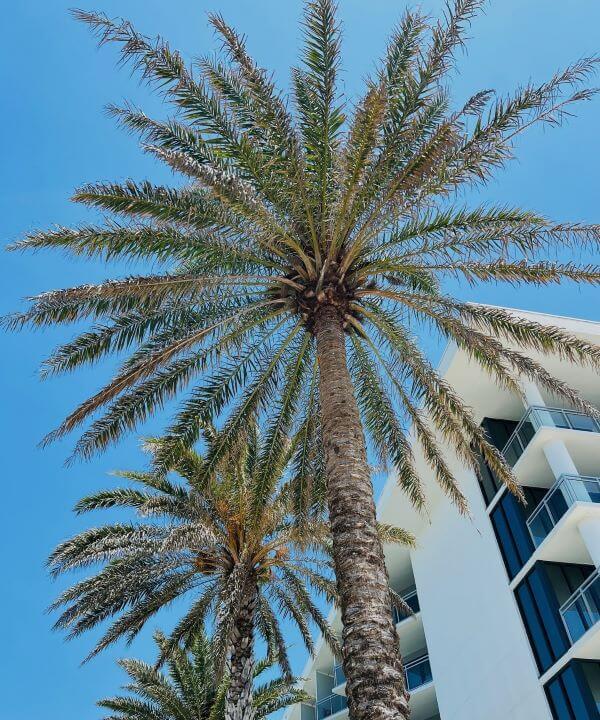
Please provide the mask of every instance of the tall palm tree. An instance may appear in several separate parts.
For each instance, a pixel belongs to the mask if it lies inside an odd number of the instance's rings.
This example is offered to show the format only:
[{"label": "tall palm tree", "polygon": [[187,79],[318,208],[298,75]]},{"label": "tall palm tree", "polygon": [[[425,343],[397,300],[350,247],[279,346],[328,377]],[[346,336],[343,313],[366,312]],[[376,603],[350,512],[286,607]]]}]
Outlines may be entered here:
[{"label": "tall palm tree", "polygon": [[[333,600],[336,586],[327,570],[330,563],[321,548],[327,540],[327,526],[316,518],[302,529],[290,516],[290,484],[280,482],[289,450],[271,458],[268,467],[261,462],[269,449],[254,431],[247,442],[237,449],[237,459],[227,456],[213,473],[207,473],[205,460],[192,450],[182,451],[170,467],[184,477],[185,484],[171,482],[164,474],[123,472],[119,475],[141,484],[141,489],[126,487],[102,491],[82,499],[75,508],[79,512],[117,507],[135,509],[137,521],[104,525],[86,531],[60,544],[48,560],[53,575],[100,564],[101,569],[66,590],[52,606],[63,610],[55,626],[69,630],[72,638],[112,617],[117,617],[91,652],[89,658],[120,638],[132,640],[154,614],[180,597],[189,598],[189,604],[167,641],[161,641],[162,660],[184,643],[193,642],[209,617],[213,622],[212,649],[220,676],[227,671],[228,681],[225,702],[225,720],[251,720],[255,714],[252,699],[255,640],[258,634],[273,650],[288,682],[292,677],[280,619],[285,616],[295,623],[309,651],[314,650],[308,621],[313,620],[336,652],[338,643],[309,591]],[[156,450],[160,442],[149,445]]]},{"label": "tall palm tree", "polygon": [[244,40],[219,15],[209,18],[224,46],[221,57],[206,56],[190,66],[163,41],[144,38],[129,23],[86,12],[75,13],[96,31],[102,43],[115,41],[143,79],[157,88],[175,108],[174,118],[158,122],[131,105],[111,110],[122,126],[140,135],[145,149],[185,179],[174,188],[133,181],[88,185],[75,192],[74,200],[113,215],[104,223],[32,233],[14,246],[22,249],[55,248],[86,257],[151,261],[162,271],[45,293],[32,298],[29,310],[6,321],[11,328],[95,320],[90,330],[57,349],[44,365],[45,376],[68,371],[116,352],[131,351],[114,380],[75,410],[47,440],[63,436],[105,408],[77,442],[75,455],[84,458],[106,447],[192,384],[191,390],[168,429],[172,447],[192,445],[206,422],[216,421],[221,431],[205,462],[213,469],[245,430],[248,418],[258,412],[270,438],[262,466],[288,433],[299,437],[292,475],[299,517],[309,512],[316,443],[324,447],[328,505],[343,624],[343,660],[352,719],[408,717],[407,696],[389,604],[388,583],[376,521],[366,442],[392,463],[409,502],[421,509],[426,503],[404,427],[410,422],[435,478],[462,511],[467,504],[433,435],[435,429],[474,472],[479,452],[502,481],[517,492],[512,473],[462,401],[427,362],[414,333],[424,325],[453,340],[509,390],[520,393],[519,376],[527,377],[590,413],[592,407],[523,352],[532,348],[600,368],[600,351],[562,330],[513,316],[507,311],[463,303],[444,290],[447,277],[465,281],[546,284],[567,281],[599,283],[599,268],[545,259],[552,250],[598,246],[600,227],[555,222],[518,207],[483,205],[469,208],[452,204],[456,191],[484,183],[512,157],[515,138],[534,123],[557,124],[594,91],[585,88],[599,61],[585,58],[538,86],[528,84],[504,99],[490,91],[476,92],[462,107],[452,107],[447,76],[482,0],[456,0],[442,21],[429,21],[418,12],[405,11],[362,95],[351,107],[338,88],[342,40],[333,0],[306,2],[302,64],[292,70],[291,102],[248,54]]},{"label": "tall palm tree", "polygon": [[[156,667],[139,660],[125,659],[118,662],[129,677],[129,682],[124,688],[128,694],[103,699],[98,702],[98,706],[111,713],[104,720],[225,720],[225,698],[229,679],[218,675],[217,666],[210,641],[201,632],[192,638],[189,650],[178,647],[172,652],[167,663],[167,673],[162,672]],[[305,699],[305,695],[288,679],[277,677],[255,686],[253,702],[256,720]],[[274,663],[268,658],[256,664],[254,681]],[[157,632],[155,636],[159,657],[163,654],[168,643],[162,633]]]}]

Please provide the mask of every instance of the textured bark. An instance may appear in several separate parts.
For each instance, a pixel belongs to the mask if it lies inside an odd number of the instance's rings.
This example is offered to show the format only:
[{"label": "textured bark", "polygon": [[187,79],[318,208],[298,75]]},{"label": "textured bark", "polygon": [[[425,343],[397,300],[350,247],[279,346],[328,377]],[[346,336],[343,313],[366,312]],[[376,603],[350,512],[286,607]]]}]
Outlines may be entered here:
[{"label": "textured bark", "polygon": [[384,720],[410,717],[397,636],[392,618],[388,580],[382,546],[377,534],[374,497],[361,421],[346,360],[345,343],[341,316],[334,306],[326,305],[319,312],[315,326],[317,353],[320,375],[320,393],[322,417],[322,429],[328,486],[328,503],[333,541],[333,551],[343,624],[343,660],[350,716],[352,720]]},{"label": "textured bark", "polygon": [[258,593],[255,583],[250,588],[242,603],[238,616],[234,625],[231,642],[231,650],[229,654],[227,667],[230,681],[225,700],[225,720],[253,720],[255,713],[253,702],[254,647],[254,618]]}]

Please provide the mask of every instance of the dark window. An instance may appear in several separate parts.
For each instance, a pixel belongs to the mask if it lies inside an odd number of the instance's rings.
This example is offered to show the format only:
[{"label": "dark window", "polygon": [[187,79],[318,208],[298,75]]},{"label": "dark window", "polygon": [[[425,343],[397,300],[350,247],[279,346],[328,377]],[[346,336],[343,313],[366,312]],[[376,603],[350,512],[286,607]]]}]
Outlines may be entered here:
[{"label": "dark window", "polygon": [[[399,593],[409,607],[415,614],[421,611],[418,597],[416,591],[406,591]],[[398,623],[411,616],[402,612],[397,607],[393,606],[392,611],[394,623]]]},{"label": "dark window", "polygon": [[592,701],[596,709],[596,711],[600,713],[600,662],[582,662],[580,665],[588,688],[592,697]]},{"label": "dark window", "polygon": [[490,513],[490,517],[510,580],[514,578],[534,552],[534,544],[526,524],[527,514],[531,502],[525,508],[512,494],[506,493]]},{"label": "dark window", "polygon": [[570,663],[556,676],[545,687],[554,720],[600,720],[600,662],[575,660]]},{"label": "dark window", "polygon": [[549,489],[538,487],[533,487],[523,486],[522,490],[524,494],[526,504],[524,508],[525,516],[528,518],[534,511],[547,494]]},{"label": "dark window", "polygon": [[556,594],[559,606],[562,606],[585,581],[590,575],[593,570],[592,566],[551,563],[546,563],[546,569],[547,573]]},{"label": "dark window", "polygon": [[405,599],[405,601],[415,614],[420,611],[420,606],[418,596],[415,592]]},{"label": "dark window", "polygon": [[[514,421],[490,418],[485,418],[480,425],[485,431],[489,441],[493,445],[498,449],[502,450],[518,423]],[[486,504],[489,505],[501,486],[501,483],[490,469],[481,457],[479,461],[480,471],[480,485]]]},{"label": "dark window", "polygon": [[502,484],[496,477],[494,473],[490,470],[487,464],[480,455],[478,461],[479,470],[478,474],[479,483],[486,506],[489,506],[495,496],[499,490]]},{"label": "dark window", "polygon": [[521,614],[537,664],[539,670],[542,671],[552,666],[554,662],[556,653],[554,653],[547,635],[545,631],[543,621],[537,606],[535,596],[528,582],[524,581],[520,585],[515,593]]},{"label": "dark window", "polygon": [[428,657],[426,656],[415,661],[407,663],[405,667],[405,676],[407,689],[411,691],[432,681],[432,676],[431,669]]},{"label": "dark window", "polygon": [[490,418],[484,418],[481,424],[481,426],[485,431],[491,444],[501,451],[504,447],[518,424],[518,421]]},{"label": "dark window", "polygon": [[591,567],[538,562],[517,587],[515,593],[524,624],[532,647],[540,674],[549,669],[566,651],[571,645],[560,612],[561,601],[570,586],[590,572]]}]

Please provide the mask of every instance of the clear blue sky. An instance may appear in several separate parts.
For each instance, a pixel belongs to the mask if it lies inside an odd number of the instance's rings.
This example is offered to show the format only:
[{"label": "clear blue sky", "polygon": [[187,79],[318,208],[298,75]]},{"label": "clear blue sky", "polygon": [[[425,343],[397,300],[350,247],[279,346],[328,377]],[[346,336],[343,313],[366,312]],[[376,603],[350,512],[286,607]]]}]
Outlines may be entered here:
[{"label": "clear blue sky", "polygon": [[[3,571],[0,611],[3,647],[1,720],[80,720],[100,717],[93,701],[114,692],[123,678],[113,661],[125,652],[119,647],[79,669],[93,638],[88,637],[69,643],[51,630],[51,618],[43,612],[62,584],[49,581],[43,561],[54,544],[88,523],[71,515],[71,507],[80,495],[107,482],[106,472],[119,467],[139,468],[142,462],[134,437],[89,464],[63,468],[69,442],[40,451],[35,444],[78,402],[100,386],[110,368],[104,365],[89,372],[43,384],[37,379],[36,368],[50,347],[72,331],[1,336],[3,482],[0,524]],[[4,4],[2,42],[0,49],[0,238],[8,243],[30,229],[78,222],[92,217],[68,201],[73,188],[87,181],[149,178],[168,183],[171,177],[138,151],[135,140],[119,131],[103,112],[105,104],[132,98],[150,112],[159,107],[125,70],[116,68],[114,47],[98,51],[87,29],[70,19],[66,0],[20,0]],[[531,78],[539,82],[578,57],[599,51],[600,6],[596,0],[496,0],[473,26],[468,56],[462,58],[454,86],[458,102],[475,90],[493,87],[504,92]],[[562,129],[530,132],[520,143],[518,160],[489,187],[484,197],[529,207],[560,220],[600,221],[598,189],[600,99],[580,109],[578,116]],[[206,11],[218,10],[248,35],[251,52],[285,84],[299,43],[300,0],[94,0],[84,7],[127,16],[147,35],[163,34],[189,58],[216,48],[206,22]],[[344,84],[349,95],[355,94],[375,58],[381,56],[387,35],[404,6],[403,0],[341,0],[345,37]],[[1,255],[0,314],[16,309],[22,296],[61,286],[103,279],[115,271],[57,255]],[[599,319],[598,290],[567,287],[516,292],[504,287],[460,290],[461,296],[492,303]],[[144,634],[127,653],[149,656],[149,632]],[[442,7],[440,0],[423,0],[419,5],[435,14]],[[302,653],[295,651],[297,670],[302,666]]]}]

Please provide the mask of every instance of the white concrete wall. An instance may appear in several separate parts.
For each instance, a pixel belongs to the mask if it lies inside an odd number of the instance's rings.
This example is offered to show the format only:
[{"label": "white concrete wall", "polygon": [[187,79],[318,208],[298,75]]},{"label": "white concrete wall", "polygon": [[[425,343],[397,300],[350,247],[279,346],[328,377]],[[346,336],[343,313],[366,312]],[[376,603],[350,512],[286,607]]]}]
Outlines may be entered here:
[{"label": "white concrete wall", "polygon": [[551,713],[539,681],[533,656],[504,567],[490,521],[485,510],[475,476],[463,470],[463,490],[469,499],[473,521],[460,516],[447,501],[443,500],[432,511],[431,523],[419,533],[417,549],[411,555],[422,612],[425,632],[441,717],[448,720],[551,720]]}]

